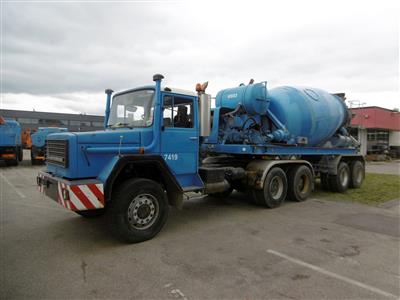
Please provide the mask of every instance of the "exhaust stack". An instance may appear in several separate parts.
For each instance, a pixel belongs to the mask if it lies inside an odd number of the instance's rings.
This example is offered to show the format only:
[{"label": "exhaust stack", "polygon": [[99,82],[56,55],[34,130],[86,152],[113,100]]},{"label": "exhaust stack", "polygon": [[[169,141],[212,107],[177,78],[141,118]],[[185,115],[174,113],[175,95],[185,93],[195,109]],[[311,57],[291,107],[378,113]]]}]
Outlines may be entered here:
[{"label": "exhaust stack", "polygon": [[207,88],[208,84],[208,82],[201,84],[198,83],[196,86],[196,91],[198,92],[199,100],[199,114],[200,136],[205,137],[209,136],[211,131],[211,95],[205,93],[205,89]]}]

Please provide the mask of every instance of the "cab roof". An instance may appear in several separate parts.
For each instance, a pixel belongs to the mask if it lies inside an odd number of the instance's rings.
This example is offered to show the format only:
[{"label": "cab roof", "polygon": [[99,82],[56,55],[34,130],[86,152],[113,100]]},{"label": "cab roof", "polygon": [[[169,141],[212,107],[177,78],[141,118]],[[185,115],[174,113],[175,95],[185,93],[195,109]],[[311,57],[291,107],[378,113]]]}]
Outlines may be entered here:
[{"label": "cab roof", "polygon": [[[177,94],[189,96],[197,96],[197,93],[193,91],[182,89],[170,87],[163,86],[161,90],[164,91]],[[124,94],[138,90],[151,89],[155,89],[155,86],[153,85],[146,85],[148,86],[143,86],[131,89],[120,91],[115,93],[113,96],[121,95]]]}]

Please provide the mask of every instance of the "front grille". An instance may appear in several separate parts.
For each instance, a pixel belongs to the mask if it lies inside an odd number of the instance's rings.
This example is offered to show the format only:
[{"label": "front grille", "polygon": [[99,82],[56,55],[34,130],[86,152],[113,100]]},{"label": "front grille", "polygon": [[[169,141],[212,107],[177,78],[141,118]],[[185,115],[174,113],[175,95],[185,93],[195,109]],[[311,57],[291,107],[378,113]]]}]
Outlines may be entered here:
[{"label": "front grille", "polygon": [[67,168],[68,166],[68,140],[47,140],[46,151],[46,157],[47,163],[49,163],[53,164]]}]

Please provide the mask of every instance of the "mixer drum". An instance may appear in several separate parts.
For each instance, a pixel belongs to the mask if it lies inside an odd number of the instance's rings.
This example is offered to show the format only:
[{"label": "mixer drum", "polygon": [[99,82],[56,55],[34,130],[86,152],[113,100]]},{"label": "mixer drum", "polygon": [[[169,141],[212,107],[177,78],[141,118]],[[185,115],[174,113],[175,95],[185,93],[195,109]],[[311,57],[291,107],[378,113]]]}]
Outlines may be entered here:
[{"label": "mixer drum", "polygon": [[307,137],[307,146],[318,146],[323,144],[332,137],[339,128],[345,125],[348,118],[348,111],[343,99],[319,89],[303,87],[291,87],[285,86],[268,90],[268,99],[270,100],[269,109],[285,126],[293,138],[303,137]]}]

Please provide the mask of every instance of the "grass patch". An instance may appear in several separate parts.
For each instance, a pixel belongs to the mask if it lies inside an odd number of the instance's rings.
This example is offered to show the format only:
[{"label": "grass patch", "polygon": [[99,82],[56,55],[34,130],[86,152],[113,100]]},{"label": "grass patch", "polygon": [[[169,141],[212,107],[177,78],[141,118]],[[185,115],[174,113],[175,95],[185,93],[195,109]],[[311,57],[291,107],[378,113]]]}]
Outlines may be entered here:
[{"label": "grass patch", "polygon": [[353,201],[372,205],[376,205],[391,200],[400,198],[400,176],[396,175],[368,173],[360,189],[350,189],[345,193],[335,193],[322,190],[317,181],[316,185],[316,189],[314,193],[315,196],[331,199]]}]

